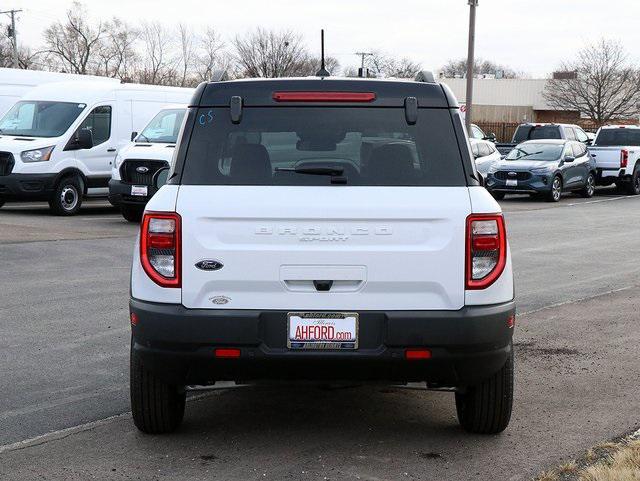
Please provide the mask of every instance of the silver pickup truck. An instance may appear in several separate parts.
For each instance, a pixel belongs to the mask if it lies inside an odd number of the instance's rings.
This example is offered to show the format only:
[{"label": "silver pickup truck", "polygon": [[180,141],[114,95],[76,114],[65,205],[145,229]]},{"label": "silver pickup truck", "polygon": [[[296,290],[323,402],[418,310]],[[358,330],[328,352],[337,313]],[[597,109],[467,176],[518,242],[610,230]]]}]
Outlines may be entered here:
[{"label": "silver pickup truck", "polygon": [[631,195],[640,195],[640,125],[611,125],[602,127],[598,130],[596,137],[589,151],[596,164],[597,176],[596,181],[598,185],[610,185],[614,183]]}]

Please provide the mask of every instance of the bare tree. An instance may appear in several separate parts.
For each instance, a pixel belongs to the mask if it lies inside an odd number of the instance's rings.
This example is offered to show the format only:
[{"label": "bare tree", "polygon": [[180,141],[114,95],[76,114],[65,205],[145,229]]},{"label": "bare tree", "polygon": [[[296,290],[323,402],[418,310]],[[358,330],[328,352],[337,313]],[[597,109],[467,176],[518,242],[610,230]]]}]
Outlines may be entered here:
[{"label": "bare tree", "polygon": [[422,68],[420,64],[416,63],[405,57],[398,60],[392,60],[389,64],[387,68],[386,76],[390,77],[403,78],[414,78],[416,75]]},{"label": "bare tree", "polygon": [[302,42],[301,36],[290,31],[277,32],[260,28],[243,36],[236,36],[232,43],[235,50],[235,56],[243,76],[248,77],[262,77],[271,78],[302,75],[309,56]]},{"label": "bare tree", "polygon": [[137,53],[135,49],[135,43],[139,36],[139,32],[120,19],[114,17],[105,27],[105,37],[98,52],[99,63],[95,73],[99,75],[123,79],[129,79],[133,73],[132,69],[137,59]]},{"label": "bare tree", "polygon": [[171,41],[172,35],[159,23],[154,22],[144,24],[141,30],[140,37],[142,45],[142,58],[141,63],[136,74],[136,80],[142,83],[161,85],[175,84],[176,76],[176,68],[177,62],[173,50],[173,46]]},{"label": "bare tree", "polygon": [[214,28],[208,27],[199,37],[197,53],[194,68],[196,78],[198,82],[206,81],[212,78],[215,71],[228,69],[232,60],[224,50],[224,44]]},{"label": "bare tree", "polygon": [[[420,64],[414,62],[406,57],[397,59],[392,56],[379,51],[372,51],[372,53],[365,58],[365,66],[368,70],[369,76],[378,77],[413,78],[421,68]],[[345,76],[358,76],[357,68],[350,71],[345,72]]]},{"label": "bare tree", "polygon": [[[518,72],[511,68],[491,61],[478,58],[474,62],[474,75],[494,75],[509,79],[526,77],[526,73]],[[466,76],[467,68],[467,59],[461,59],[459,60],[450,60],[441,70],[445,77],[450,78],[462,77]]]},{"label": "bare tree", "polygon": [[193,40],[194,36],[189,27],[182,23],[177,26],[179,45],[180,81],[179,85],[182,87],[193,86],[196,81],[193,77],[189,78],[196,58],[196,47]]},{"label": "bare tree", "polygon": [[[319,70],[321,66],[321,57],[308,57],[301,65],[299,71],[296,75],[305,76],[314,76]],[[340,65],[338,60],[334,57],[325,57],[325,69],[330,73],[334,75],[340,71]]]},{"label": "bare tree", "polygon": [[45,30],[44,37],[47,52],[68,72],[80,74],[87,74],[93,62],[97,61],[97,54],[101,47],[101,42],[105,33],[105,26],[100,22],[96,25],[91,25],[88,20],[86,10],[82,4],[74,2],[68,11],[64,22],[57,21]]},{"label": "bare tree", "polygon": [[597,43],[586,46],[577,55],[575,60],[564,62],[561,67],[564,71],[577,73],[571,78],[550,80],[547,85],[543,94],[548,103],[558,109],[578,111],[587,115],[599,126],[605,124],[611,120],[636,116],[640,113],[640,69],[628,61],[628,57],[622,45],[615,41],[603,39]]}]

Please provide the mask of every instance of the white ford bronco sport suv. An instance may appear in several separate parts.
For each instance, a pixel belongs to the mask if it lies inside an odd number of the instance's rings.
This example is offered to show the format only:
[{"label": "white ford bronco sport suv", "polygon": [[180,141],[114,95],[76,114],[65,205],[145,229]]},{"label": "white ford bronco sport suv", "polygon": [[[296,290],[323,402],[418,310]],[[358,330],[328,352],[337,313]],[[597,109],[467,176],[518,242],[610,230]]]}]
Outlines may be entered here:
[{"label": "white ford bronco sport suv", "polygon": [[500,208],[478,179],[456,101],[449,89],[424,72],[417,81],[318,78],[244,80],[203,83],[198,87],[185,116],[170,169],[158,171],[155,182],[163,185],[146,206],[132,266],[130,313],[132,329],[130,390],[134,423],[142,432],[159,433],[175,430],[183,419],[187,386],[210,385],[218,381],[305,380],[424,382],[428,388],[454,391],[458,417],[463,428],[473,433],[496,433],[505,429],[510,419],[513,394],[513,362],[512,339],[515,312],[513,278],[505,225]]}]

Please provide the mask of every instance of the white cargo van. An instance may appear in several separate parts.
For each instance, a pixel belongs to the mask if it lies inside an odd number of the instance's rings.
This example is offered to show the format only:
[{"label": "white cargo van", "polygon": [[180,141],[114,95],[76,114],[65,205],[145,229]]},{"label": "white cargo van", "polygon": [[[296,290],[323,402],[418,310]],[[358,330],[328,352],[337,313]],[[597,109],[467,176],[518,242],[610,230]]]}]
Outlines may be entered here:
[{"label": "white cargo van", "polygon": [[31,90],[0,119],[0,206],[6,201],[19,200],[47,200],[53,213],[60,215],[74,215],[80,208],[83,196],[94,194],[106,195],[113,164],[118,151],[130,142],[132,131],[138,131],[165,105],[178,102],[187,102],[193,93],[192,89],[107,82],[64,82],[47,84]]},{"label": "white cargo van", "polygon": [[133,141],[119,152],[114,163],[109,184],[109,201],[115,206],[120,207],[123,217],[127,220],[133,222],[140,222],[146,203],[155,193],[153,182],[154,176],[158,170],[168,166],[174,152],[177,138],[187,108],[187,104],[174,104],[161,109]]},{"label": "white cargo van", "polygon": [[112,82],[117,85],[121,82],[117,79],[113,79],[104,77],[54,72],[31,70],[7,68],[0,68],[0,116],[4,115],[20,98],[35,87],[49,83],[58,82],[78,81],[85,82],[93,81],[106,82]]}]

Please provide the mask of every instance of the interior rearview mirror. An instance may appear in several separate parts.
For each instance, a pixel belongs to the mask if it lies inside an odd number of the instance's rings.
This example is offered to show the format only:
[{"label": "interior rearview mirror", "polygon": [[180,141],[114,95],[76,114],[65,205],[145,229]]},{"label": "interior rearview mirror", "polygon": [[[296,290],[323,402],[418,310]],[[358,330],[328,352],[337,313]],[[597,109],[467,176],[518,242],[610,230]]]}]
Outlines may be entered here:
[{"label": "interior rearview mirror", "polygon": [[163,167],[157,171],[154,175],[153,180],[153,184],[156,189],[160,189],[164,185],[167,183],[169,172],[170,171],[169,167]]},{"label": "interior rearview mirror", "polygon": [[132,132],[131,133],[131,141],[134,141],[138,134],[138,132],[134,131]]}]

